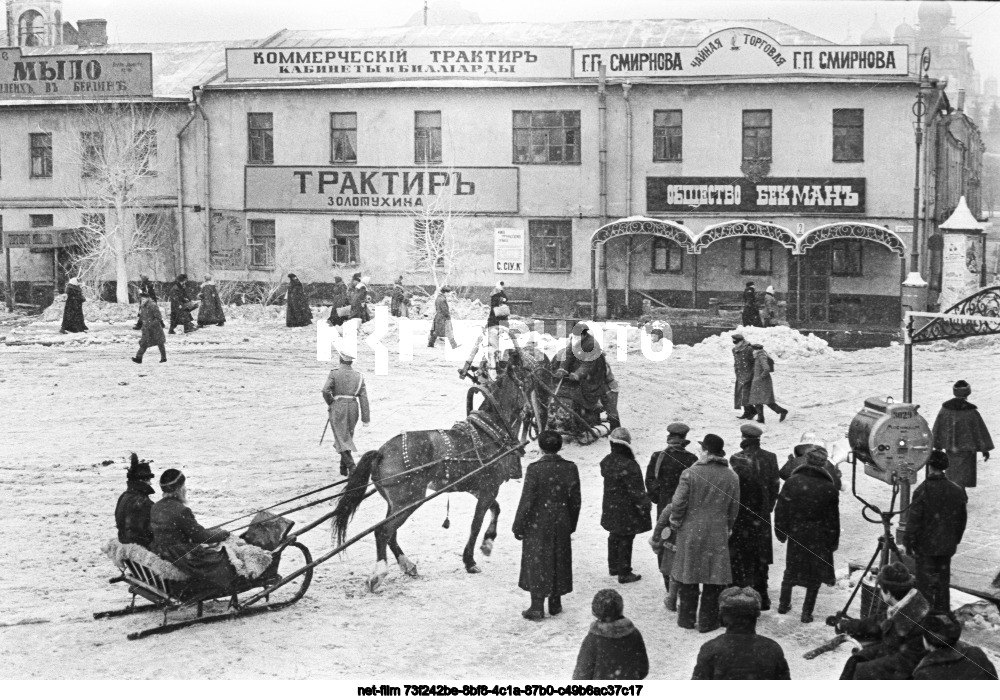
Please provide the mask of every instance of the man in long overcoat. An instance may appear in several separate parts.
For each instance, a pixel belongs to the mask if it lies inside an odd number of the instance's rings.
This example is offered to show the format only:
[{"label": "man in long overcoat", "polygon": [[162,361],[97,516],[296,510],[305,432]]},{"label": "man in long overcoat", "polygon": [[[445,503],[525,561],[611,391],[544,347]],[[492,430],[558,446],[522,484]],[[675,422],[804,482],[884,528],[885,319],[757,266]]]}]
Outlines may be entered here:
[{"label": "man in long overcoat", "polygon": [[350,319],[360,319],[360,323],[367,323],[372,319],[367,305],[368,289],[368,285],[370,281],[370,277],[366,276],[361,276],[350,293],[351,312]]},{"label": "man in long overcoat", "polygon": [[541,458],[527,467],[520,499],[512,527],[515,538],[522,541],[519,587],[531,594],[531,606],[521,614],[527,619],[535,621],[543,619],[545,615],[543,605],[547,596],[550,616],[562,612],[561,596],[573,591],[572,570],[572,546],[571,535],[576,531],[581,505],[581,490],[579,473],[576,464],[558,456],[563,441],[558,433],[546,430],[539,435],[538,444],[543,453]]},{"label": "man in long overcoat", "polygon": [[743,587],[759,585],[761,576],[759,571],[763,564],[761,553],[761,540],[760,533],[763,526],[762,514],[765,509],[768,498],[756,466],[745,454],[737,453],[730,458],[730,463],[739,480],[739,513],[730,535],[729,544],[733,586]]},{"label": "man in long overcoat", "polygon": [[975,405],[966,400],[971,393],[971,386],[965,380],[959,380],[953,387],[954,398],[944,403],[935,420],[933,428],[933,440],[935,449],[947,451],[950,463],[949,477],[954,483],[967,488],[977,486],[977,471],[976,452],[982,452],[984,461],[988,460],[994,445],[989,432]]},{"label": "man in long overcoat", "polygon": [[608,533],[608,557],[609,575],[618,577],[618,582],[623,584],[638,581],[642,577],[632,571],[632,552],[635,535],[651,530],[652,526],[650,515],[651,503],[643,484],[641,469],[635,459],[631,446],[631,436],[627,429],[619,427],[612,431],[609,437],[611,452],[600,463],[604,486],[601,525]]},{"label": "man in long overcoat", "polygon": [[761,526],[759,530],[760,543],[759,550],[761,561],[757,571],[758,579],[750,584],[761,596],[761,609],[765,611],[771,608],[768,587],[769,566],[773,563],[773,540],[772,513],[780,491],[780,485],[777,455],[761,448],[762,427],[753,423],[746,423],[740,427],[742,438],[740,445],[741,450],[737,455],[746,456],[754,465],[765,499],[762,510],[759,514]]},{"label": "man in long overcoat", "polygon": [[195,328],[189,307],[190,301],[186,288],[187,274],[181,274],[176,277],[169,291],[170,309],[170,321],[168,333],[175,334],[174,328],[179,325],[183,326],[185,333],[193,332]]},{"label": "man in long overcoat", "polygon": [[144,290],[140,295],[140,320],[142,325],[140,342],[137,354],[132,359],[134,363],[141,364],[147,348],[155,346],[160,350],[160,362],[166,362],[164,324],[158,304]]},{"label": "man in long overcoat", "polygon": [[444,286],[440,290],[435,300],[435,314],[428,340],[428,347],[434,347],[438,338],[446,338],[453,349],[459,346],[455,339],[448,301],[448,295],[452,290],[449,286]]},{"label": "man in long overcoat", "polygon": [[693,629],[696,623],[699,631],[709,632],[719,628],[718,594],[732,581],[728,539],[739,512],[739,479],[726,462],[723,438],[709,433],[700,443],[702,449],[698,462],[683,472],[671,503],[670,528],[677,531],[675,556],[671,577],[679,582],[678,626]]},{"label": "man in long overcoat", "polygon": [[355,468],[352,452],[357,451],[353,439],[360,412],[360,418],[366,427],[370,421],[369,403],[363,375],[352,367],[354,358],[344,353],[340,353],[339,366],[330,372],[322,390],[322,394],[328,406],[328,420],[333,433],[335,450],[341,455],[340,474],[348,476]]},{"label": "man in long overcoat", "polygon": [[410,294],[406,290],[403,284],[403,277],[401,274],[396,280],[393,285],[390,296],[390,312],[393,317],[408,317],[408,311]]},{"label": "man in long overcoat", "polygon": [[289,282],[286,297],[286,327],[302,327],[311,325],[312,319],[312,314],[304,288],[301,282],[294,273],[288,273]]},{"label": "man in long overcoat", "polygon": [[741,333],[733,333],[732,338],[734,346],[732,350],[734,358],[735,386],[734,397],[734,408],[744,410],[741,419],[752,419],[755,415],[755,409],[750,400],[750,392],[754,371],[753,349]]},{"label": "man in long overcoat", "polygon": [[350,306],[350,302],[346,286],[340,276],[335,276],[332,294],[332,306],[328,322],[332,326],[340,326],[347,320],[348,316],[339,314],[337,310]]},{"label": "man in long overcoat", "polygon": [[962,539],[967,522],[967,496],[965,489],[950,481],[945,470],[949,468],[949,458],[944,452],[934,451],[930,456],[927,466],[927,477],[914,491],[907,517],[904,544],[916,560],[916,586],[928,601],[933,611],[950,612],[950,563]]},{"label": "man in long overcoat", "polygon": [[132,453],[127,474],[127,489],[120,496],[116,505],[115,516],[119,542],[123,544],[137,544],[149,549],[153,541],[153,535],[150,523],[150,515],[153,503],[149,496],[156,492],[149,482],[154,476],[147,461],[139,461],[137,454]]},{"label": "man in long overcoat", "polygon": [[198,312],[197,322],[199,327],[210,325],[224,326],[226,320],[222,302],[217,288],[211,276],[206,274],[199,295],[201,302]]},{"label": "man in long overcoat", "polygon": [[[143,274],[144,275],[140,275],[139,289],[140,295],[144,292],[155,302],[158,301],[155,289],[155,285],[149,280],[148,276]],[[134,330],[141,330],[142,319],[137,317],[137,322],[133,329]]]},{"label": "man in long overcoat", "polygon": [[795,586],[805,587],[806,591],[800,620],[805,623],[813,621],[813,612],[820,584],[835,585],[833,554],[838,548],[840,535],[839,494],[824,466],[828,454],[823,447],[813,447],[807,454],[807,463],[799,467],[782,487],[774,513],[775,534],[780,542],[787,542],[785,569],[781,585],[778,614],[790,612],[792,591]]},{"label": "man in long overcoat", "polygon": [[61,328],[61,333],[71,333],[86,332],[88,329],[85,323],[83,310],[84,296],[76,276],[68,281],[65,290],[66,298]]},{"label": "man in long overcoat", "polygon": [[781,646],[773,640],[756,633],[756,622],[761,611],[759,596],[752,588],[731,587],[724,590],[720,597],[720,613],[726,632],[705,643],[699,651],[692,680],[790,680],[789,668]]},{"label": "man in long overcoat", "polygon": [[754,282],[748,281],[745,286],[743,297],[742,325],[759,327],[763,326],[757,302]]},{"label": "man in long overcoat", "polygon": [[779,415],[779,422],[785,421],[788,411],[776,403],[774,396],[773,384],[771,375],[774,370],[774,363],[761,344],[752,344],[754,361],[753,374],[749,396],[749,400],[754,408],[758,422],[765,423],[764,410],[765,405]]}]

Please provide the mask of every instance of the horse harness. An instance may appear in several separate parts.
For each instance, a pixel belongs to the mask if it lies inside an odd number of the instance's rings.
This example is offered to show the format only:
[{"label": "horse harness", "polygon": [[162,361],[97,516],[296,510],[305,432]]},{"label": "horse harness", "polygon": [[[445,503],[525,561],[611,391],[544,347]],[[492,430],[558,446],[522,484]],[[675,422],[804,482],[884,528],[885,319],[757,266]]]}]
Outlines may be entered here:
[{"label": "horse harness", "polygon": [[[502,431],[502,426],[496,425],[496,419],[480,410],[470,413],[466,420],[455,423],[450,430],[438,429],[437,431],[445,445],[445,451],[440,460],[444,467],[444,479],[449,485],[452,481],[451,466],[463,463],[477,463],[482,467],[485,463],[481,452],[488,448],[484,440],[484,435],[492,440],[501,452],[517,443],[509,441]],[[407,431],[401,434],[403,466],[405,470],[416,468],[411,457],[411,440]],[[457,433],[471,442],[471,450],[475,452],[475,458],[458,456],[471,452],[469,448],[460,450],[452,433]]]}]

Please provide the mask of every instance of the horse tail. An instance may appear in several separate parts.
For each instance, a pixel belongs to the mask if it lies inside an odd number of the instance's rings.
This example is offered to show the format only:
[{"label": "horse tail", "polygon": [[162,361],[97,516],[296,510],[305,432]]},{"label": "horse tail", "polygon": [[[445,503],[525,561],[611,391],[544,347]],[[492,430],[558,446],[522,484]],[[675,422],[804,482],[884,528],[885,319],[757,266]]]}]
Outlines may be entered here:
[{"label": "horse tail", "polygon": [[365,453],[350,476],[341,498],[333,514],[338,545],[342,545],[346,538],[347,526],[361,503],[366,497],[366,488],[374,468],[380,463],[382,456],[380,451],[373,450]]}]

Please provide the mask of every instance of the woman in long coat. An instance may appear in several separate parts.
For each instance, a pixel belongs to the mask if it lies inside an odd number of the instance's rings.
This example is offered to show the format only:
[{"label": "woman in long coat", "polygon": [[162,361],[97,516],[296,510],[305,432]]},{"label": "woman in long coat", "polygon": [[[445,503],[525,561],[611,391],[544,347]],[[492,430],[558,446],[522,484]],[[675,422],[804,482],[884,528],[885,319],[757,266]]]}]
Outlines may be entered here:
[{"label": "woman in long coat", "polygon": [[552,616],[562,611],[561,596],[573,591],[572,570],[572,533],[576,531],[581,505],[580,477],[577,466],[557,454],[562,445],[561,435],[552,431],[542,431],[537,441],[544,454],[542,458],[527,467],[520,500],[512,527],[515,538],[522,541],[522,551],[519,587],[531,594],[531,607],[521,613],[528,620],[540,620],[544,618],[543,602],[549,597],[549,612]]},{"label": "woman in long coat", "polygon": [[302,284],[295,274],[288,273],[289,284],[286,296],[286,327],[299,327],[312,325],[312,313]]},{"label": "woman in long coat", "polygon": [[739,512],[729,539],[729,545],[733,585],[740,587],[752,587],[758,584],[763,559],[761,531],[769,522],[763,521],[760,514],[768,512],[768,505],[759,471],[751,459],[743,453],[737,453],[730,458],[730,463],[739,480]]},{"label": "woman in long coat", "polygon": [[720,436],[709,434],[700,443],[702,450],[698,461],[683,472],[671,503],[670,528],[676,531],[676,550],[671,577],[679,583],[678,626],[693,629],[697,619],[698,629],[707,632],[719,627],[719,594],[732,580],[731,563],[729,553],[729,536],[739,512],[739,480],[725,459],[724,442]]},{"label": "woman in long coat", "polygon": [[66,298],[61,329],[61,333],[71,333],[86,332],[88,328],[85,323],[83,311],[83,304],[85,299],[76,276],[66,284]]},{"label": "woman in long coat", "polygon": [[753,282],[747,282],[743,296],[742,326],[753,326],[760,327],[763,325],[757,303],[756,297],[756,293]]},{"label": "woman in long coat", "polygon": [[802,610],[802,621],[810,623],[820,584],[835,585],[833,554],[839,546],[840,527],[839,510],[839,493],[824,466],[828,454],[822,446],[814,446],[807,453],[807,462],[796,469],[782,487],[774,513],[774,528],[778,542],[787,542],[785,570],[781,586],[778,613],[783,614],[791,610],[791,596],[794,585],[806,587],[806,595]]},{"label": "woman in long coat", "polygon": [[144,291],[140,293],[139,317],[141,324],[141,336],[139,348],[136,356],[132,358],[135,363],[142,363],[143,356],[147,349],[154,346],[159,349],[161,358],[160,362],[166,362],[164,324],[158,304],[149,296],[148,292]]},{"label": "woman in long coat", "polygon": [[608,557],[609,575],[618,577],[619,583],[630,583],[640,580],[641,576],[632,572],[632,556],[633,542],[636,535],[651,530],[651,502],[644,485],[641,469],[630,446],[631,437],[627,429],[619,427],[612,431],[609,437],[612,452],[601,460],[600,464],[604,485],[601,525],[608,533]]},{"label": "woman in long coat", "polygon": [[749,401],[756,411],[757,421],[761,423],[765,423],[764,410],[765,405],[779,415],[779,422],[784,421],[787,415],[788,411],[777,404],[775,400],[771,375],[774,369],[774,363],[761,344],[753,344],[754,370],[750,391]]},{"label": "woman in long coat", "polygon": [[342,316],[338,314],[338,309],[351,305],[347,292],[347,288],[340,276],[335,276],[332,297],[332,306],[328,322],[332,326],[340,326],[347,320],[347,316]]},{"label": "woman in long coat", "polygon": [[438,338],[442,337],[447,338],[453,349],[459,346],[455,339],[449,304],[446,296],[452,291],[450,287],[446,286],[441,288],[435,300],[435,314],[428,341],[428,347],[434,347]]},{"label": "woman in long coat", "polygon": [[197,322],[199,327],[210,325],[214,325],[223,326],[226,319],[221,300],[216,286],[210,275],[205,275],[205,280],[201,286],[199,297],[201,301],[201,305],[199,309]]},{"label": "woman in long coat", "polygon": [[944,403],[935,420],[933,427],[933,436],[934,448],[947,451],[949,461],[948,478],[963,487],[977,487],[977,452],[982,452],[985,459],[989,460],[989,454],[994,448],[990,434],[976,406],[968,401],[967,397],[971,394],[971,387],[965,380],[961,380],[953,386],[954,398]]}]

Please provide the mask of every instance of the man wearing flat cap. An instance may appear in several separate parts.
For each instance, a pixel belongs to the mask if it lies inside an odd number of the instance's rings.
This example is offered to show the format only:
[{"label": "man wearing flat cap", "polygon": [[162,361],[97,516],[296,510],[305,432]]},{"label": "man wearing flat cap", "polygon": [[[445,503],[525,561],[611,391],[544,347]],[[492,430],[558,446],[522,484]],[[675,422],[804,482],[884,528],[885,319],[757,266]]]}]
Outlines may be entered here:
[{"label": "man wearing flat cap", "polygon": [[363,375],[351,367],[355,358],[341,351],[339,358],[339,366],[330,372],[322,390],[322,395],[328,406],[328,421],[333,433],[335,450],[341,455],[340,470],[341,475],[348,476],[356,466],[351,453],[357,450],[353,438],[359,415],[364,425],[368,427],[370,420],[369,404]]},{"label": "man wearing flat cap", "polygon": [[976,453],[981,451],[986,462],[994,446],[989,432],[975,405],[967,400],[972,390],[968,382],[961,380],[954,384],[953,389],[954,398],[944,403],[935,420],[933,428],[933,437],[934,449],[947,451],[950,465],[948,477],[956,484],[968,488],[977,486],[977,468]]},{"label": "man wearing flat cap", "polygon": [[136,544],[149,548],[154,539],[150,525],[150,515],[153,503],[149,496],[156,492],[149,482],[154,476],[147,461],[140,461],[136,454],[132,452],[127,475],[127,490],[120,495],[116,507],[115,516],[119,542],[123,544]]},{"label": "man wearing flat cap", "polygon": [[771,606],[768,590],[769,567],[773,562],[773,541],[772,512],[777,502],[780,488],[778,461],[775,453],[762,449],[761,442],[763,428],[754,423],[745,423],[740,428],[742,439],[740,445],[741,451],[733,455],[745,457],[752,463],[751,473],[755,474],[756,482],[762,493],[762,509],[757,513],[760,565],[756,570],[758,577],[751,585],[760,594],[762,601],[762,611],[770,610]]},{"label": "man wearing flat cap", "polygon": [[750,400],[750,394],[754,373],[754,352],[751,346],[740,333],[733,333],[732,339],[734,346],[732,350],[734,358],[735,386],[734,397],[734,409],[743,409],[743,414],[739,418],[745,420],[753,419],[756,415],[756,409]]},{"label": "man wearing flat cap", "polygon": [[675,422],[667,426],[666,449],[653,453],[648,464],[645,477],[645,485],[651,501],[656,504],[657,517],[659,517],[665,507],[670,504],[680,479],[681,473],[696,462],[698,457],[685,449],[691,443],[686,437],[690,429],[685,423]]},{"label": "man wearing flat cap", "polygon": [[756,634],[756,622],[760,614],[760,596],[751,588],[730,587],[724,590],[719,597],[720,615],[727,632],[705,643],[699,651],[692,680],[790,680],[790,671],[781,646],[775,640]]},{"label": "man wearing flat cap", "polygon": [[967,496],[965,489],[950,481],[946,471],[949,466],[948,456],[942,451],[933,451],[927,464],[927,478],[914,490],[910,507],[907,513],[907,524],[903,543],[915,558],[917,587],[931,605],[932,610],[946,612],[950,611],[950,563],[962,539],[967,522]]}]

